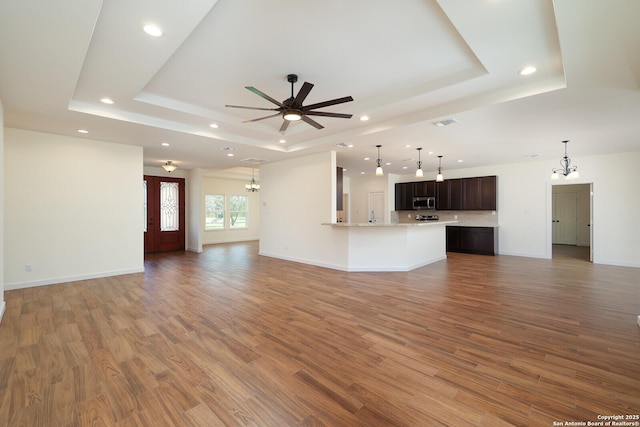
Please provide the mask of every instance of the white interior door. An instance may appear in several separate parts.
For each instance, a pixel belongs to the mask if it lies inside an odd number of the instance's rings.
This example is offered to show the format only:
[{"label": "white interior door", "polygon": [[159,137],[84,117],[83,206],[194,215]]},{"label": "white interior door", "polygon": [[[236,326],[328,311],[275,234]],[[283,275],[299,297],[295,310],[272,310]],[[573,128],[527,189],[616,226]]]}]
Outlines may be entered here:
[{"label": "white interior door", "polygon": [[385,222],[385,200],[383,191],[376,192],[369,192],[369,221],[375,220],[375,222],[381,223]]},{"label": "white interior door", "polygon": [[553,195],[552,213],[552,244],[558,244],[577,245],[577,193],[562,193]]}]

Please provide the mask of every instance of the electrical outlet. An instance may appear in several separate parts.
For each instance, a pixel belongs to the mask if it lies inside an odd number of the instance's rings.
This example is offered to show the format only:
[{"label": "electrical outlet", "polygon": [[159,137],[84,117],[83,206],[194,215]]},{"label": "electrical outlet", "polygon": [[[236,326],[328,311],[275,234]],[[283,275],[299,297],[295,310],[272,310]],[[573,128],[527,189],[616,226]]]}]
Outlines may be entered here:
[{"label": "electrical outlet", "polygon": [[28,263],[29,264],[25,264],[25,272],[31,272],[33,268],[32,264]]}]

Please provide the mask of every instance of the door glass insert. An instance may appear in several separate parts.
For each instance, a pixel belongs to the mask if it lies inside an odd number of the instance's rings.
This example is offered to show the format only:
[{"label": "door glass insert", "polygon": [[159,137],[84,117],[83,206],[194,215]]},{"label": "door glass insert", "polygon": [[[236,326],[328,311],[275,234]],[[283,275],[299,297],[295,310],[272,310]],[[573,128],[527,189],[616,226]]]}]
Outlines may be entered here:
[{"label": "door glass insert", "polygon": [[179,184],[176,182],[161,182],[160,187],[160,231],[175,231],[179,230]]}]

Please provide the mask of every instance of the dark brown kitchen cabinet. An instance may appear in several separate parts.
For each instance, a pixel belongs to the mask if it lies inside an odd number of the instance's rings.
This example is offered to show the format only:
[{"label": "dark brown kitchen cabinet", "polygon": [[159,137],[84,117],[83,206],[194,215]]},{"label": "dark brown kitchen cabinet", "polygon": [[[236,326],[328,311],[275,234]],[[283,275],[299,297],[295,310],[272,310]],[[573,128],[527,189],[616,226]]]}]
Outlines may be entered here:
[{"label": "dark brown kitchen cabinet", "polygon": [[462,210],[462,205],[463,187],[461,179],[451,179],[440,182],[436,182],[436,210]]},{"label": "dark brown kitchen cabinet", "polygon": [[497,197],[496,185],[497,181],[496,176],[488,176],[484,177],[464,178],[462,180],[462,191],[463,195],[462,210],[496,210],[497,203],[496,201]]},{"label": "dark brown kitchen cabinet", "polygon": [[415,183],[412,182],[408,183],[395,183],[395,211],[409,210],[413,210],[413,198],[415,195]]},{"label": "dark brown kitchen cabinet", "polygon": [[495,255],[498,250],[498,229],[494,227],[476,227],[454,226],[446,226],[446,250],[449,252],[456,252],[487,255]]},{"label": "dark brown kitchen cabinet", "polygon": [[414,194],[415,197],[435,197],[436,195],[435,185],[435,181],[426,181],[414,182],[415,185]]},{"label": "dark brown kitchen cabinet", "polygon": [[340,211],[343,210],[343,167],[337,167],[336,174],[336,210]]}]

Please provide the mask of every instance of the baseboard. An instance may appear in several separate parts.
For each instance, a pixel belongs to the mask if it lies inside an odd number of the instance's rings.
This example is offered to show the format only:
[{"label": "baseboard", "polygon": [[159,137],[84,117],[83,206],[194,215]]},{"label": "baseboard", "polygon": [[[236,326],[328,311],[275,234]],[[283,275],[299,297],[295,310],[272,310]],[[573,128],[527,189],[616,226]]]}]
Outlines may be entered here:
[{"label": "baseboard", "polygon": [[93,279],[107,277],[129,274],[140,273],[144,273],[144,267],[132,269],[111,271],[92,274],[63,277],[26,282],[7,284],[5,284],[5,290],[12,290],[43,286],[71,282]]},{"label": "baseboard", "polygon": [[[0,305],[0,323],[1,323],[3,316],[4,313],[6,308],[6,301],[2,301]],[[640,321],[640,315],[639,317],[639,323]]]}]

